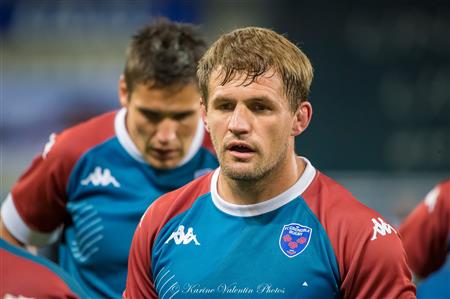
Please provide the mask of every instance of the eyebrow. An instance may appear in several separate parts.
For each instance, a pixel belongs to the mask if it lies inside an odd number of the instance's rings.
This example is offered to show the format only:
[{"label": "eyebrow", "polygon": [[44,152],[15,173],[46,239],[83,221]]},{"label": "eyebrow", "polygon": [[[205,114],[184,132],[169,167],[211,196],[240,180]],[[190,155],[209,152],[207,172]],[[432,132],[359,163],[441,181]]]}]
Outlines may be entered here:
[{"label": "eyebrow", "polygon": [[191,109],[182,111],[177,111],[175,112],[156,110],[140,107],[138,108],[137,108],[141,113],[148,114],[152,114],[164,117],[171,116],[169,117],[176,116],[182,116],[186,115],[187,116],[195,113],[196,111],[195,109]]},{"label": "eyebrow", "polygon": [[[278,102],[266,96],[254,96],[256,97],[252,97],[244,99],[245,102]],[[219,97],[213,99],[214,102],[221,102],[232,101],[236,101],[234,98],[228,97],[219,96]]]}]

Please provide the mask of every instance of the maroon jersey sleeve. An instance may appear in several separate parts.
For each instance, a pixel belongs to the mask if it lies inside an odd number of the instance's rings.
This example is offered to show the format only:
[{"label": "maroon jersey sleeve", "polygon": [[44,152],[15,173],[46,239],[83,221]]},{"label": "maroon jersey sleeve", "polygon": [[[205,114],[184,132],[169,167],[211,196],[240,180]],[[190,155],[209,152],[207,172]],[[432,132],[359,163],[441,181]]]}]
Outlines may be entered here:
[{"label": "maroon jersey sleeve", "polygon": [[77,283],[66,273],[56,265],[40,257],[33,256],[29,253],[18,248],[15,248],[4,241],[0,239],[0,252],[1,268],[0,291],[0,298],[64,298],[68,299],[83,298],[88,298]]},{"label": "maroon jersey sleeve", "polygon": [[63,224],[66,217],[66,212],[65,208],[67,200],[66,190],[69,177],[74,166],[83,153],[90,148],[114,135],[114,111],[97,117],[67,130],[58,135],[52,134],[42,153],[35,158],[30,166],[15,184],[2,207],[2,220],[10,233],[20,241],[29,244],[40,245],[48,243],[56,239],[58,228]]},{"label": "maroon jersey sleeve", "polygon": [[411,274],[406,262],[406,256],[396,230],[383,219],[379,214],[360,203],[347,191],[338,184],[319,172],[313,182],[303,195],[308,205],[324,227],[334,250],[339,269],[341,282],[340,291],[342,298],[415,298],[415,287],[411,280]]},{"label": "maroon jersey sleeve", "polygon": [[403,223],[400,228],[402,239],[408,258],[409,265],[415,274],[422,278],[424,278],[440,268],[444,263],[448,254],[450,237],[450,179],[438,185],[428,193],[423,202],[419,204]]},{"label": "maroon jersey sleeve", "polygon": [[135,231],[130,251],[128,263],[128,271],[126,284],[126,288],[123,294],[123,298],[128,299],[134,299],[157,298],[157,295],[152,275],[151,261],[152,259],[152,248],[155,240],[159,232],[168,221],[177,215],[187,210],[197,198],[209,191],[212,172],[202,177],[175,191],[168,193],[157,200],[151,205],[143,216]]}]

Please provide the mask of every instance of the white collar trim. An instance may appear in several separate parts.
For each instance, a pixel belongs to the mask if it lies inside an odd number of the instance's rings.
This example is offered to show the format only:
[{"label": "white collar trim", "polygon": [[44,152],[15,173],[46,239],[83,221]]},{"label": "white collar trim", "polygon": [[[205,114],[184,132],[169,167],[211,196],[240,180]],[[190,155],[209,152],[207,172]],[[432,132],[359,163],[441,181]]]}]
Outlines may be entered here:
[{"label": "white collar trim", "polygon": [[[129,155],[133,158],[139,162],[148,164],[147,163],[138,149],[132,140],[126,128],[126,117],[127,109],[122,107],[116,114],[114,123],[115,129],[116,134],[119,142]],[[191,160],[198,151],[202,144],[205,133],[203,123],[200,118],[199,121],[196,132],[191,145],[186,156],[178,163],[177,167],[181,166],[185,164]]]},{"label": "white collar trim", "polygon": [[211,194],[213,202],[218,209],[227,214],[240,217],[249,217],[261,215],[275,210],[285,205],[299,196],[307,189],[313,180],[316,174],[316,170],[306,158],[300,157],[306,162],[306,166],[304,172],[294,185],[280,194],[270,199],[263,202],[249,205],[242,205],[230,203],[221,198],[217,191],[218,178],[220,171],[220,167],[214,171],[211,181]]},{"label": "white collar trim", "polygon": [[177,166],[181,166],[185,164],[191,160],[198,151],[202,145],[205,133],[203,122],[201,118],[199,118],[199,120],[194,138],[188,151],[184,158],[179,162]]}]

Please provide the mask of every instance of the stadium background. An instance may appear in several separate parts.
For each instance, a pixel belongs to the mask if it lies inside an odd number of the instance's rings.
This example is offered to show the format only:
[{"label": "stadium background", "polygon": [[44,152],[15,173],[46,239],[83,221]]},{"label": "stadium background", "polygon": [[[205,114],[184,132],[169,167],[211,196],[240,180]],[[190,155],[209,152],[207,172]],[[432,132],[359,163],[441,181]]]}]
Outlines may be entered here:
[{"label": "stadium background", "polygon": [[117,81],[123,67],[125,49],[130,36],[136,29],[156,15],[163,15],[175,20],[196,22],[211,41],[221,34],[234,28],[251,25],[268,27],[283,33],[298,44],[310,58],[316,71],[310,98],[315,111],[310,127],[297,141],[297,151],[311,160],[315,166],[341,182],[359,199],[378,211],[395,224],[440,180],[450,176],[450,1],[376,1],[272,1],[264,0],[220,1],[216,0],[190,1],[102,1],[1,0],[0,5],[0,61],[1,65],[0,84],[0,133],[1,137],[0,168],[0,195],[3,199],[18,176],[29,164],[35,154],[41,152],[50,134],[96,114],[118,107]]}]

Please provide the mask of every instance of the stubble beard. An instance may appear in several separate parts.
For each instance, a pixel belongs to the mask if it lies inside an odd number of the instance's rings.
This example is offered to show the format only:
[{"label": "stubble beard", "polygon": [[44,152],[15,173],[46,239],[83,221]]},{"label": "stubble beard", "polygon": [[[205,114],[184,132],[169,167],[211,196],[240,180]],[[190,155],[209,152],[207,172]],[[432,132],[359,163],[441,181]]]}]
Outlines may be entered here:
[{"label": "stubble beard", "polygon": [[278,153],[277,155],[272,155],[266,158],[264,157],[259,161],[252,167],[246,167],[246,169],[239,169],[239,167],[234,167],[230,164],[238,162],[227,163],[227,162],[224,156],[226,152],[225,149],[218,158],[220,163],[221,170],[225,176],[234,181],[247,184],[252,183],[256,183],[260,182],[275,172],[277,168],[280,168],[284,161],[287,155],[287,148],[288,146],[286,142],[283,147]]}]

